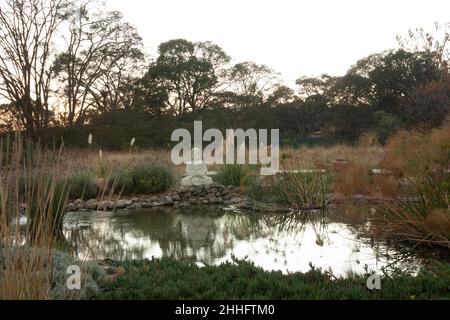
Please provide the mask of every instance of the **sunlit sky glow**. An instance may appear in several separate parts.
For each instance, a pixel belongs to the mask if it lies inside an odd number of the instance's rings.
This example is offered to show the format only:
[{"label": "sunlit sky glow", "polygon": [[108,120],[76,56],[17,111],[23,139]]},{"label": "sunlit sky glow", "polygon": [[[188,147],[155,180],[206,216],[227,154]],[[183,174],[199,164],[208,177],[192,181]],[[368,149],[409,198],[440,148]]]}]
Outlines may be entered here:
[{"label": "sunlit sky glow", "polygon": [[328,73],[334,75],[341,75],[357,60],[370,54],[397,47],[396,34],[406,34],[408,29],[420,26],[432,29],[434,21],[449,22],[450,0],[384,0],[372,1],[350,0],[316,0],[312,1],[290,0],[230,0],[224,1],[204,0],[106,0],[107,7],[120,10],[124,15],[125,19],[135,25],[143,38],[148,52],[155,57],[158,43],[177,38],[183,38],[193,41],[204,41],[209,40],[219,45],[233,58],[233,62],[252,61],[269,66],[280,73],[288,85],[293,85],[295,80],[301,76]]}]

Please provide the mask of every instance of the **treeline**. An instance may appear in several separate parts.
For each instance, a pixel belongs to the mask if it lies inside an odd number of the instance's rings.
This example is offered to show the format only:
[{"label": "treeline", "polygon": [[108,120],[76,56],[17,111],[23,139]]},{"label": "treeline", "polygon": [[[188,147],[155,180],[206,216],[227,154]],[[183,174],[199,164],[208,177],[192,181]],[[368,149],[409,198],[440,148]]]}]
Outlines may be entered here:
[{"label": "treeline", "polygon": [[205,127],[225,128],[279,128],[285,144],[297,144],[321,141],[327,143],[339,141],[353,142],[366,132],[374,132],[381,142],[398,129],[415,127],[426,128],[439,126],[449,114],[450,106],[449,56],[448,52],[449,26],[436,26],[443,38],[435,38],[421,29],[410,31],[407,37],[399,39],[401,49],[375,54],[358,61],[342,78],[324,74],[318,77],[303,77],[297,80],[297,87],[293,89],[284,85],[278,74],[266,66],[250,62],[231,64],[231,59],[223,49],[211,42],[192,42],[181,38],[159,44],[158,56],[153,59],[144,51],[142,41],[135,28],[124,20],[119,12],[107,12],[94,0],[0,0],[0,95],[2,132],[22,129],[34,140],[52,141],[61,137],[70,145],[84,145],[88,134],[93,133],[98,144],[108,148],[122,148],[134,137],[137,145],[144,147],[161,147],[170,143],[170,136],[173,129],[192,126],[194,120],[203,120]]}]

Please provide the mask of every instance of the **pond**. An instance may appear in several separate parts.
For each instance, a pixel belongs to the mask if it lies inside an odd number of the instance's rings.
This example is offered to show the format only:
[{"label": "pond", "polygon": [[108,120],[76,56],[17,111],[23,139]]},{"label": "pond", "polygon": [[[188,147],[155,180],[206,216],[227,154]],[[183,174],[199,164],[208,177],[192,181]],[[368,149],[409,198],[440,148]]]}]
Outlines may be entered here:
[{"label": "pond", "polygon": [[312,266],[333,271],[334,276],[344,276],[352,273],[362,274],[368,271],[379,271],[386,266],[414,271],[423,262],[418,256],[398,251],[386,245],[369,239],[363,236],[364,229],[368,227],[368,222],[350,223],[337,211],[329,213],[320,212],[277,214],[259,214],[247,212],[240,212],[231,208],[193,207],[180,209],[164,208],[117,212],[113,213],[101,212],[69,213],[65,215],[64,228],[65,235],[74,245],[76,254],[82,259],[102,259],[109,258],[117,260],[169,257],[194,260],[200,265],[217,264],[232,260],[233,256],[239,259],[246,259],[268,271],[275,270],[285,273],[294,272],[307,272]]}]

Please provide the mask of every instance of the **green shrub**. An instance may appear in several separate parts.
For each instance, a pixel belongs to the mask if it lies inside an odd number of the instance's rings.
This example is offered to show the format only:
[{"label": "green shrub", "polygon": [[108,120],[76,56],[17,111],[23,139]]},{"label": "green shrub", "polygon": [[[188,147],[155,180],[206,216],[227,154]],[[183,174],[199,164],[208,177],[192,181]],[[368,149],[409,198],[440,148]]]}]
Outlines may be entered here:
[{"label": "green shrub", "polygon": [[[65,299],[89,299],[97,295],[99,290],[99,284],[105,276],[105,272],[96,262],[82,262],[78,261],[68,254],[60,251],[52,251],[53,273],[53,283],[51,291],[51,295],[52,299],[60,300]],[[67,269],[73,265],[79,266],[81,270],[81,290],[69,290],[66,283],[68,278]]]},{"label": "green shrub", "polygon": [[450,295],[448,278],[450,271],[450,264],[437,264],[432,270],[419,272],[416,276],[399,271],[392,275],[384,275],[382,281],[382,289],[371,291],[367,289],[367,279],[369,275],[351,276],[347,278],[335,278],[330,271],[325,271],[315,268],[306,273],[293,273],[285,275],[280,272],[268,272],[245,261],[235,261],[235,264],[228,263],[215,266],[197,267],[193,262],[179,261],[166,258],[161,260],[124,262],[125,274],[118,278],[117,282],[104,287],[97,299],[130,299],[134,300],[145,299],[192,299],[196,300],[209,299],[247,300],[254,299],[340,299],[449,299]]},{"label": "green shrub", "polygon": [[241,186],[245,177],[249,174],[250,169],[248,166],[242,165],[232,164],[234,165],[225,165],[221,166],[219,171],[215,179],[218,182],[226,186],[230,185],[235,186]]},{"label": "green shrub", "polygon": [[162,164],[151,162],[153,163],[139,164],[131,168],[127,169],[116,175],[113,179],[117,179],[118,191],[123,189],[122,194],[136,194],[143,193],[141,194],[158,193],[163,192],[170,188],[174,184],[175,180],[174,174],[170,168]]},{"label": "green shrub", "polygon": [[69,195],[69,199],[75,199],[79,198],[88,199],[96,198],[98,194],[98,189],[96,185],[93,180],[93,176],[90,172],[82,171],[84,172],[79,172],[72,175],[68,180],[68,188],[70,188]]},{"label": "green shrub", "polygon": [[133,193],[132,186],[133,182],[132,178],[131,171],[130,169],[125,169],[118,172],[113,173],[111,179],[116,182],[116,190],[115,188],[116,193],[121,193],[125,195],[131,194]]}]

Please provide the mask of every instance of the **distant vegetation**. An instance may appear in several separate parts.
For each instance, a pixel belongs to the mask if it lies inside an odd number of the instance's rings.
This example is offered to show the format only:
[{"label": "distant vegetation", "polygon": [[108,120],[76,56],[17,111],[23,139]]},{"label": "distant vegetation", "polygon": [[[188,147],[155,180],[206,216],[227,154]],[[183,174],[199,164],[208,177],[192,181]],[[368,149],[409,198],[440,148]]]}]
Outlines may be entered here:
[{"label": "distant vegetation", "polygon": [[[71,247],[63,235],[63,218],[68,199],[98,200],[163,192],[176,185],[179,176],[169,160],[171,131],[180,128],[192,129],[194,120],[203,120],[203,128],[280,129],[282,147],[280,154],[282,170],[306,169],[310,172],[283,173],[266,179],[255,175],[257,166],[216,166],[218,183],[240,187],[243,193],[258,200],[275,201],[295,210],[325,209],[330,203],[332,194],[345,198],[376,199],[378,205],[371,214],[366,235],[402,242],[450,249],[450,121],[449,24],[436,26],[440,38],[421,29],[410,30],[407,37],[399,37],[399,48],[373,54],[358,61],[342,76],[323,75],[298,78],[295,89],[287,87],[273,69],[251,62],[231,63],[231,57],[217,44],[176,39],[160,43],[157,57],[149,57],[135,28],[123,19],[119,12],[109,11],[97,0],[0,0],[0,135],[5,136],[0,142],[0,299],[47,299],[66,296],[63,284],[54,292],[56,278],[62,279],[64,267],[72,263],[69,255],[59,255],[54,260],[55,249]],[[372,298],[421,299],[449,298],[449,265],[416,276],[401,274],[383,280],[383,290],[371,292],[366,289],[364,277],[334,278],[328,272],[315,270],[304,274],[267,273],[247,263],[200,268],[189,263],[165,260],[124,262],[126,273],[101,293],[98,298],[176,299],[329,298]],[[88,276],[92,289],[70,298],[86,298],[98,291],[93,282],[101,275],[93,268]]]},{"label": "distant vegetation", "polygon": [[79,0],[2,0],[0,15],[0,83],[2,131],[7,132],[21,127],[34,141],[40,140],[51,144],[63,137],[66,145],[84,146],[84,138],[92,131],[97,138],[94,144],[105,149],[126,149],[131,138],[136,137],[136,147],[168,147],[172,129],[183,127],[190,128],[194,119],[204,121],[205,128],[279,128],[283,145],[320,144],[357,141],[361,135],[372,132],[382,144],[397,130],[416,128],[428,129],[441,125],[448,115],[450,108],[449,52],[448,47],[449,25],[437,26],[437,34],[444,34],[441,38],[421,29],[411,30],[406,37],[399,37],[399,48],[373,54],[356,62],[344,76],[321,75],[316,77],[299,77],[296,88],[287,87],[276,72],[268,67],[250,62],[231,63],[231,58],[219,45],[209,42],[193,42],[183,39],[175,39],[160,44],[157,56],[150,59],[135,28],[125,21],[119,12],[107,11],[97,1]]}]

